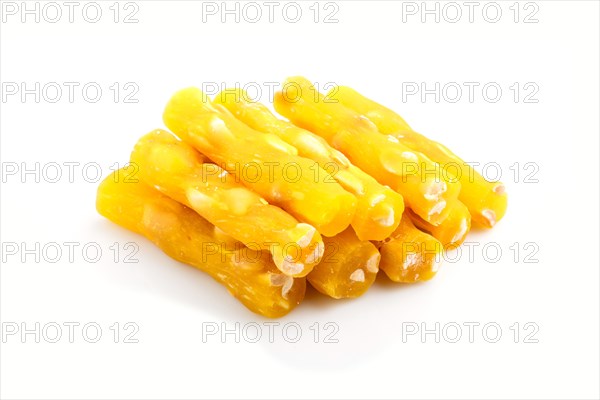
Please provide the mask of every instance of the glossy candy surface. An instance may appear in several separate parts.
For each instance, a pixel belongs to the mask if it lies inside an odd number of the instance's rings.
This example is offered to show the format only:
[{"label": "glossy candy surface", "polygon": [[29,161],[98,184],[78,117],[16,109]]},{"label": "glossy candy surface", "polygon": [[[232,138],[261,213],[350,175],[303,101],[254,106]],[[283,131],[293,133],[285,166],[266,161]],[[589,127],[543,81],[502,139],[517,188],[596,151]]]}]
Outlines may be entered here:
[{"label": "glossy candy surface", "polygon": [[215,227],[191,209],[164,195],[155,189],[141,182],[124,182],[125,170],[120,170],[105,178],[98,188],[96,207],[99,213],[115,223],[144,236],[153,242],[168,255],[176,260],[193,266],[209,274],[250,310],[267,317],[276,318],[285,315],[299,304],[304,296],[306,285],[305,278],[292,278],[281,273],[275,266],[266,252],[250,250],[238,242],[232,240],[224,241],[221,233],[215,233]]}]

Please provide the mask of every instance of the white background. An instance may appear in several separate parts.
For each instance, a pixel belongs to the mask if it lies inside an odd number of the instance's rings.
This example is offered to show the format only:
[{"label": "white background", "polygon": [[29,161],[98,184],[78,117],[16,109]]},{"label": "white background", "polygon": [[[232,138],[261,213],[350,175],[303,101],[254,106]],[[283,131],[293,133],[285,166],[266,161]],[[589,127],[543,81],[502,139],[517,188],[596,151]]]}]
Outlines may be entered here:
[{"label": "white background", "polygon": [[[2,99],[0,116],[2,169],[1,241],[27,245],[78,242],[72,263],[65,252],[58,262],[4,253],[1,271],[1,319],[4,326],[78,322],[72,344],[65,326],[58,344],[29,335],[2,335],[0,394],[3,398],[199,398],[205,397],[490,398],[599,398],[598,145],[599,6],[597,2],[538,1],[532,5],[519,4],[519,22],[515,24],[513,2],[497,2],[503,13],[497,24],[484,20],[481,2],[469,23],[468,8],[459,2],[463,15],[458,23],[449,23],[455,12],[446,7],[447,19],[403,14],[403,2],[338,1],[337,23],[323,23],[324,9],[315,24],[312,2],[303,3],[300,23],[286,23],[278,6],[271,24],[266,13],[259,23],[220,21],[220,13],[203,21],[202,2],[136,1],[138,23],[124,24],[123,2],[117,24],[109,2],[99,2],[104,13],[98,23],[85,22],[79,5],[70,24],[65,5],[63,19],[55,24],[8,14],[0,29],[1,81],[21,83],[78,82],[73,104],[65,92],[59,102],[16,94]],[[309,290],[305,302],[277,323],[273,344],[268,342],[266,320],[249,312],[206,275],[169,259],[149,242],[103,219],[95,211],[94,167],[82,177],[82,165],[97,162],[105,176],[116,162],[123,166],[136,139],[154,128],[162,127],[161,112],[170,95],[179,88],[211,82],[228,85],[256,83],[263,89],[262,100],[269,101],[266,82],[277,82],[298,73],[320,84],[331,82],[348,85],[400,112],[415,129],[443,142],[467,160],[500,165],[510,198],[507,216],[491,231],[471,233],[467,240],[478,245],[471,261],[465,249],[458,262],[446,262],[434,280],[414,286],[393,285],[383,277],[361,299],[337,302]],[[478,82],[473,103],[465,90],[459,102],[402,95],[410,81],[427,85]],[[255,321],[263,326],[263,337],[257,344],[215,335],[202,340],[203,323],[233,327]],[[36,181],[35,175],[5,175],[15,165],[33,168],[38,161],[41,168],[50,163],[78,162],[72,184],[64,167],[60,182]],[[403,336],[408,325],[433,329],[436,323],[449,328],[437,343],[434,334]],[[136,103],[125,103],[123,90],[115,103],[110,85],[137,84]],[[80,87],[94,81],[104,89],[101,99],[93,104],[82,97]],[[95,241],[104,253],[97,263],[86,262],[80,247]],[[103,328],[98,343],[87,343],[80,328],[91,321]],[[281,332],[285,323],[295,323],[303,330],[299,343],[289,344]],[[481,87],[493,81],[504,90],[495,104],[482,97]],[[123,263],[125,243],[138,242],[137,263]],[[486,337],[480,328],[487,323],[499,324],[503,334],[496,344],[485,340],[495,336],[493,328]],[[138,325],[137,343],[124,343],[124,323]],[[324,343],[326,322],[337,324],[336,343]],[[537,84],[536,103],[525,103],[525,83]],[[491,249],[487,259],[481,249],[489,242],[503,251],[498,260]],[[452,344],[454,322],[463,327],[461,340]],[[537,325],[536,343],[525,343],[524,335]],[[480,323],[470,344],[466,323]],[[524,17],[537,8],[536,23],[523,23]],[[116,241],[121,250],[115,264],[110,246]],[[516,103],[511,86],[517,81],[521,89]],[[118,344],[110,327],[120,322]],[[537,263],[524,262],[535,247]],[[320,323],[318,343],[314,343],[314,323]],[[524,178],[537,166],[534,183]],[[519,339],[514,338],[514,323],[519,323]],[[521,249],[515,261],[514,242]]]}]

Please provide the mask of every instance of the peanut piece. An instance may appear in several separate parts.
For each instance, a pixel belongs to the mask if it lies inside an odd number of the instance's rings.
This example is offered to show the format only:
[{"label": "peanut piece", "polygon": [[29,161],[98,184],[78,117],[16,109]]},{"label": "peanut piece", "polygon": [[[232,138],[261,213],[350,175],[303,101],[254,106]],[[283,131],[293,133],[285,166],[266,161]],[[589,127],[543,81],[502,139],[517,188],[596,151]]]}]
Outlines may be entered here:
[{"label": "peanut piece", "polygon": [[447,218],[439,225],[435,226],[425,221],[407,208],[407,214],[416,227],[425,232],[433,236],[441,242],[445,249],[454,248],[463,243],[465,238],[471,227],[471,216],[466,206],[459,200],[454,200],[449,206],[450,212]]}]

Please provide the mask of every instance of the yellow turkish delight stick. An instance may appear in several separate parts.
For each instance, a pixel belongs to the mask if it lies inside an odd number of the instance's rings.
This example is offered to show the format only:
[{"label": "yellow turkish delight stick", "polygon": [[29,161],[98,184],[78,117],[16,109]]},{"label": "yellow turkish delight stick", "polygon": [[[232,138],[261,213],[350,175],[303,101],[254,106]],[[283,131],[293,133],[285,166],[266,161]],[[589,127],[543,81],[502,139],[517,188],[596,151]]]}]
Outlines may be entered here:
[{"label": "yellow turkish delight stick", "polygon": [[345,190],[334,180],[328,181],[328,174],[313,161],[297,155],[297,150],[274,135],[257,132],[238,120],[223,106],[210,103],[206,97],[199,89],[189,88],[176,93],[169,102],[164,113],[164,121],[169,128],[185,141],[189,143],[216,163],[232,173],[244,184],[265,198],[269,202],[282,208],[300,220],[316,227],[322,235],[333,236],[348,227],[354,215],[357,200],[353,195]]},{"label": "yellow turkish delight stick", "polygon": [[382,240],[391,235],[399,225],[404,206],[402,196],[388,187],[381,184],[372,177],[355,166],[340,152],[329,145],[324,139],[317,135],[278,118],[270,112],[268,108],[262,104],[251,101],[243,90],[234,90],[230,89],[216,95],[213,102],[224,105],[229,111],[245,124],[258,131],[274,134],[297,149],[299,155],[316,161],[325,170],[345,189],[356,196],[358,201],[355,214],[351,224],[360,240]]},{"label": "yellow turkish delight stick", "polygon": [[320,234],[313,226],[299,222],[285,211],[270,204],[251,190],[236,182],[234,177],[214,164],[204,162],[203,156],[190,146],[179,140],[169,132],[157,130],[141,138],[136,145],[131,155],[131,162],[139,167],[139,177],[146,183],[157,188],[166,195],[191,208],[228,235],[254,249],[261,248],[270,251],[277,267],[285,274],[296,277],[305,276],[319,262],[324,250]]},{"label": "yellow turkish delight stick", "polygon": [[164,195],[142,182],[132,183],[122,180],[126,175],[124,170],[120,170],[107,177],[99,186],[96,205],[99,213],[114,222],[144,236],[153,242],[168,255],[176,260],[193,266],[207,273],[228,289],[228,291],[250,310],[266,317],[275,318],[285,315],[298,305],[304,297],[306,285],[305,278],[293,278],[283,274],[276,268],[267,252],[250,250],[239,242],[235,242],[237,246],[224,248],[224,244],[214,232],[215,227],[192,210]]},{"label": "yellow turkish delight stick", "polygon": [[377,249],[371,242],[359,240],[352,228],[348,229],[332,238],[324,238],[325,246],[325,254],[322,260],[307,277],[311,285],[320,292],[337,299],[358,297],[365,293],[375,280],[378,270],[379,261],[381,257]]},{"label": "yellow turkish delight stick", "polygon": [[489,182],[471,166],[465,162],[446,147],[412,130],[406,122],[397,114],[391,110],[363,96],[354,90],[343,86],[332,89],[328,96],[339,101],[344,105],[368,117],[377,127],[381,133],[395,137],[403,144],[415,151],[421,152],[444,168],[459,179],[462,185],[459,197],[469,210],[475,223],[491,229],[504,215],[507,207],[507,196],[504,185],[500,182]]},{"label": "yellow turkish delight stick", "polygon": [[360,114],[338,103],[332,102],[320,93],[304,78],[287,78],[283,92],[275,93],[274,104],[276,110],[297,125],[321,136],[332,146],[346,155],[352,163],[382,183],[389,186],[403,196],[405,204],[425,220],[433,224],[440,224],[449,212],[446,205],[450,200],[457,198],[461,183],[451,181],[444,178],[438,165],[423,155],[403,145],[394,137],[381,135],[373,123]]},{"label": "yellow turkish delight stick", "polygon": [[353,89],[346,86],[335,86],[328,92],[327,97],[330,101],[337,102],[363,115],[373,122],[381,133],[388,134],[393,134],[402,131],[412,131],[412,129],[402,117],[390,109],[377,103],[369,98],[363,96],[358,92]]},{"label": "yellow turkish delight stick", "polygon": [[381,256],[381,260],[379,266],[393,282],[409,283],[429,280],[436,274],[441,262],[443,247],[439,241],[430,235],[421,231],[415,227],[405,213],[399,226],[395,233],[388,239],[380,243],[379,249]]},{"label": "yellow turkish delight stick", "polygon": [[466,206],[459,200],[454,200],[449,206],[451,211],[448,216],[440,225],[436,226],[430,224],[425,221],[408,209],[406,211],[414,225],[423,231],[432,235],[441,242],[445,249],[457,247],[462,244],[471,226],[471,216]]}]

